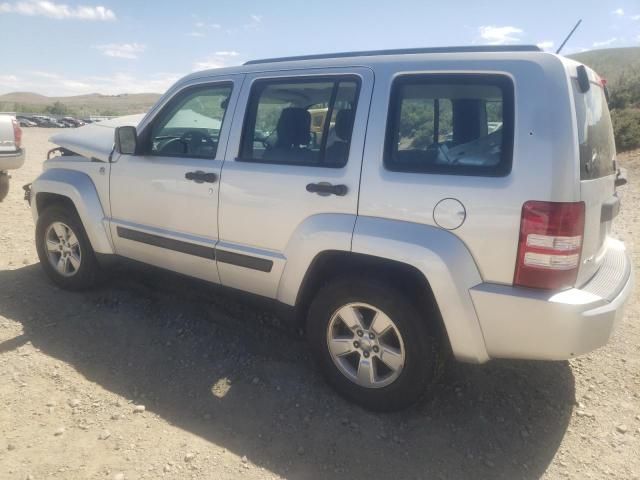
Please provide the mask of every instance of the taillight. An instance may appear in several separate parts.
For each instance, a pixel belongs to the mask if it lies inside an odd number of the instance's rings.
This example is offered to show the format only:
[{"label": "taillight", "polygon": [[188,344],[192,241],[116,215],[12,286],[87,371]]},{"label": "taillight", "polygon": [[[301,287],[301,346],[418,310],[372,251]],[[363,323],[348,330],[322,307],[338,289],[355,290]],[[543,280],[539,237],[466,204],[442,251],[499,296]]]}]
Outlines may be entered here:
[{"label": "taillight", "polygon": [[585,202],[562,203],[558,202],[527,201],[523,206],[522,211],[518,253],[514,281],[515,285],[535,288],[552,289],[568,288],[575,285],[579,267],[584,229]]},{"label": "taillight", "polygon": [[14,132],[14,141],[16,149],[19,149],[21,145],[22,135],[22,131],[18,122],[16,119],[12,119],[13,128]]}]

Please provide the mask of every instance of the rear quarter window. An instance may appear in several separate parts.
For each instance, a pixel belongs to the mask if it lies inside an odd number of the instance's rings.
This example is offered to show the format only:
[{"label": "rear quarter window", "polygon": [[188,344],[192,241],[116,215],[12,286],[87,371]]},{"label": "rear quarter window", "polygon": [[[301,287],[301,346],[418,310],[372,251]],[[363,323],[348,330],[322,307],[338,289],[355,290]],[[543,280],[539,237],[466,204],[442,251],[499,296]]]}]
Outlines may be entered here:
[{"label": "rear quarter window", "polygon": [[505,176],[510,172],[512,163],[514,128],[514,91],[511,79],[506,76],[497,74],[433,74],[405,75],[396,79],[392,87],[385,145],[384,166],[391,171],[486,176]]},{"label": "rear quarter window", "polygon": [[572,78],[577,122],[580,163],[580,180],[591,180],[614,174],[615,170],[615,156],[616,156],[614,135],[609,111],[603,87],[595,82],[591,81],[589,90],[583,94],[580,90],[577,78]]}]

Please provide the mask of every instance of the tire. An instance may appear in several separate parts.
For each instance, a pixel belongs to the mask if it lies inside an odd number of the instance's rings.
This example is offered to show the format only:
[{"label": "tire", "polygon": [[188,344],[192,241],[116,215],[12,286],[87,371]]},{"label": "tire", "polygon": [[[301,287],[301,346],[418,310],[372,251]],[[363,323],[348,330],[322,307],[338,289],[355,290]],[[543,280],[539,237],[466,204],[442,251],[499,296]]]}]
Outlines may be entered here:
[{"label": "tire", "polygon": [[[50,279],[58,286],[67,290],[86,290],[96,285],[100,276],[100,267],[80,219],[75,211],[63,205],[57,204],[46,208],[39,216],[36,226],[36,247],[42,268]],[[62,230],[63,236],[66,233],[68,247],[64,247],[67,260],[64,274],[60,271],[59,264],[61,252],[54,252],[48,248],[47,240],[51,240],[50,247],[57,241],[60,242],[60,224],[69,230]],[[56,257],[59,263],[54,264]]]},{"label": "tire", "polygon": [[[414,305],[410,298],[392,285],[373,279],[361,276],[340,279],[321,288],[311,303],[307,320],[307,335],[314,355],[324,375],[332,386],[343,396],[369,410],[385,412],[403,409],[417,402],[437,379],[444,366],[443,340],[433,322]],[[348,323],[354,323],[350,313],[354,308],[357,313],[363,332],[348,328]],[[332,345],[339,345],[334,350],[351,348],[354,352],[339,356],[333,355],[329,346],[330,338]],[[366,354],[375,373],[373,377],[366,375],[367,369],[360,366]],[[377,336],[379,328],[374,326],[373,316],[387,326],[387,334]],[[396,369],[390,368],[380,360],[384,357]],[[384,315],[390,320],[395,330],[390,331]],[[401,363],[397,354],[403,352],[405,357]],[[362,344],[369,336],[370,332],[373,336],[366,345]],[[394,351],[394,356],[386,356],[386,351]],[[349,341],[358,342],[358,350],[355,344],[348,345]],[[358,372],[363,372],[361,385]],[[343,315],[352,319],[343,321]]]},{"label": "tire", "polygon": [[0,202],[1,202],[5,199],[8,194],[9,190],[9,177],[6,173],[2,172],[0,172]]}]

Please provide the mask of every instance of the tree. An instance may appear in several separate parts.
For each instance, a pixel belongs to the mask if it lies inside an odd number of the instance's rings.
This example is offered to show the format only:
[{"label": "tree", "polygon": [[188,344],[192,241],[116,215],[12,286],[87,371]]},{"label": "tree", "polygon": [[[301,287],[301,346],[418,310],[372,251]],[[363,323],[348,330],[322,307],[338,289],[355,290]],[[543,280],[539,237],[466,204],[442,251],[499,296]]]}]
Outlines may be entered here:
[{"label": "tree", "polygon": [[68,109],[65,105],[58,101],[57,100],[54,104],[46,107],[46,112],[52,115],[56,115],[63,116],[68,114]]}]

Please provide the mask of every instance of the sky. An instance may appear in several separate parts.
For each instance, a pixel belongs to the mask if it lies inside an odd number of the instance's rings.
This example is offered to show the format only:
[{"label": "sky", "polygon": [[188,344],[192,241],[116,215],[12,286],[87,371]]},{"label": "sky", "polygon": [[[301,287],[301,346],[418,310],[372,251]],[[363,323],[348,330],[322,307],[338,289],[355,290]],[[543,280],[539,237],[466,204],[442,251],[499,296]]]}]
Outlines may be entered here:
[{"label": "sky", "polygon": [[161,93],[182,76],[197,70],[235,65],[257,58],[359,50],[441,46],[497,44],[537,44],[548,50],[555,50],[579,18],[584,21],[563,52],[567,54],[586,50],[640,45],[640,0],[539,0],[533,3],[510,0],[302,0],[298,1],[256,0],[60,0],[0,0],[0,94],[15,91],[31,91],[50,96],[96,93],[109,94],[151,92]]}]

